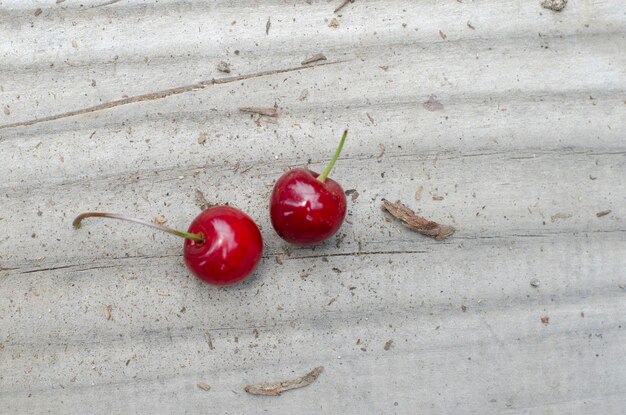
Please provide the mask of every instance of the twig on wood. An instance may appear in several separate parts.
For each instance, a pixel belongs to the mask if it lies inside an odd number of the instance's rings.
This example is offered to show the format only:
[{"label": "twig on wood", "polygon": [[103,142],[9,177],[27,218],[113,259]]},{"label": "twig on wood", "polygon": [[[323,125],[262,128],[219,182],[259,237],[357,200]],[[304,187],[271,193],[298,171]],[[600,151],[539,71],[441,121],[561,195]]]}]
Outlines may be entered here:
[{"label": "twig on wood", "polygon": [[344,0],[342,4],[337,7],[334,11],[334,13],[338,13],[341,10],[347,5],[350,3],[354,3],[355,0]]},{"label": "twig on wood", "polygon": [[406,226],[415,231],[424,235],[432,237],[437,240],[442,240],[453,234],[455,230],[452,226],[439,224],[435,222],[426,219],[415,214],[414,212],[399,201],[393,203],[383,199],[383,203],[382,208],[387,211],[396,218],[404,222]]},{"label": "twig on wood", "polygon": [[276,117],[278,114],[277,108],[273,107],[262,108],[258,107],[242,107],[238,109],[242,112],[257,114],[272,117]]},{"label": "twig on wood", "polygon": [[324,368],[321,366],[315,368],[304,376],[292,380],[275,382],[254,384],[246,386],[244,390],[248,393],[256,395],[279,396],[282,392],[307,386],[314,382],[322,372]]}]

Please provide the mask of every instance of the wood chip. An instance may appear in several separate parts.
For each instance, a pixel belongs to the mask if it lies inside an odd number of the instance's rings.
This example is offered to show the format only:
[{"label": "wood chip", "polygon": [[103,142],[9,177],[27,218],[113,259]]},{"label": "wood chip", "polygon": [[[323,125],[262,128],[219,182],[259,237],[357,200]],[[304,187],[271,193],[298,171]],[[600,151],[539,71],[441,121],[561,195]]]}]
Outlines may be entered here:
[{"label": "wood chip", "polygon": [[556,220],[561,219],[567,219],[572,217],[573,216],[571,213],[567,213],[559,212],[561,213],[557,213],[551,216],[551,221],[553,224]]},{"label": "wood chip", "polygon": [[307,65],[315,62],[328,60],[327,59],[325,55],[321,53],[317,53],[307,58],[301,62],[301,65]]},{"label": "wood chip", "polygon": [[338,6],[334,11],[334,13],[337,13],[344,8],[347,4],[352,3],[354,3],[355,0],[344,0],[343,3]]},{"label": "wood chip", "polygon": [[541,5],[544,8],[555,11],[560,11],[564,9],[567,3],[567,0],[542,0]]},{"label": "wood chip", "polygon": [[447,36],[445,33],[440,30],[439,29],[439,34],[442,39],[445,40],[446,40]]},{"label": "wood chip", "polygon": [[104,308],[104,313],[105,319],[110,321],[112,318],[112,306],[110,305],[105,305]]},{"label": "wood chip", "polygon": [[210,385],[207,384],[202,382],[198,382],[200,383],[197,383],[197,387],[205,391],[209,391],[211,389]]},{"label": "wood chip", "polygon": [[71,43],[73,48],[78,48],[78,44],[76,40],[72,40]]},{"label": "wood chip", "polygon": [[217,64],[216,69],[219,71],[225,73],[230,73],[231,71],[230,65],[229,63],[224,61],[221,61]]},{"label": "wood chip", "polygon": [[282,257],[280,256],[276,256],[275,258],[275,262],[280,265],[283,265]]},{"label": "wood chip", "polygon": [[384,199],[383,200],[382,208],[387,211],[396,218],[404,222],[406,226],[415,231],[424,235],[432,237],[437,240],[442,240],[453,234],[455,230],[452,226],[439,224],[435,222],[426,219],[417,215],[410,209],[399,201],[392,203]]},{"label": "wood chip", "polygon": [[323,366],[315,368],[304,376],[291,380],[276,382],[263,383],[248,385],[244,388],[245,392],[255,395],[278,396],[283,392],[290,390],[304,387],[309,385],[315,381],[323,371]]},{"label": "wood chip", "polygon": [[242,112],[243,112],[261,115],[272,117],[276,117],[278,114],[277,108],[273,107],[269,107],[265,108],[259,107],[242,107],[238,109]]},{"label": "wood chip", "polygon": [[336,18],[332,18],[329,23],[328,26],[332,28],[337,28],[339,26],[339,22]]},{"label": "wood chip", "polygon": [[444,197],[439,195],[433,195],[431,200],[438,201],[444,200]]},{"label": "wood chip", "polygon": [[613,211],[611,210],[602,210],[604,211],[597,212],[596,215],[599,218],[607,215],[611,213]]},{"label": "wood chip", "polygon": [[208,138],[208,134],[205,132],[200,132],[197,140],[198,144],[204,145]]},{"label": "wood chip", "polygon": [[391,348],[393,343],[393,339],[392,341],[391,339],[387,341],[384,345],[384,349],[385,351],[389,351]]},{"label": "wood chip", "polygon": [[164,215],[159,215],[155,217],[153,221],[156,225],[157,224],[161,225],[167,222],[167,220]]},{"label": "wood chip", "polygon": [[198,189],[196,189],[195,194],[195,200],[196,204],[201,210],[205,210],[213,206],[216,206],[216,204],[211,203],[207,200],[202,192]]},{"label": "wood chip", "polygon": [[420,202],[424,188],[423,186],[420,186],[416,191],[415,196],[415,200]]}]

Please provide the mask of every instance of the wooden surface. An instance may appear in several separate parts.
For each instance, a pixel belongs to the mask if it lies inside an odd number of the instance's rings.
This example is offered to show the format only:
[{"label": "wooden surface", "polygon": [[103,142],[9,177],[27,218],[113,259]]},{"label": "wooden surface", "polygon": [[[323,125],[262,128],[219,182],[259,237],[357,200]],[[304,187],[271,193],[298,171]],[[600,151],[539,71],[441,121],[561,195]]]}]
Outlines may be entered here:
[{"label": "wooden surface", "polygon": [[[556,414],[623,414],[626,408],[626,122],[626,3],[620,0],[571,0],[561,13],[542,9],[539,0],[434,1],[358,0],[333,14],[340,1],[210,1],[0,0],[0,408],[2,413],[135,413]],[[239,206],[261,225],[266,245],[264,260],[254,278],[240,286],[216,290],[191,277],[181,261],[182,241],[138,227],[93,220],[77,232],[70,227],[75,214],[89,210],[114,211],[148,219],[163,215],[171,226],[185,227],[198,212],[196,188],[211,201]],[[338,237],[315,249],[290,247],[274,235],[266,206],[272,183],[286,168],[306,164],[323,169],[346,125],[351,134],[333,175],[345,188],[359,191]],[[428,218],[458,227],[455,235],[441,243],[413,233],[380,212],[381,198],[400,199]],[[278,397],[250,396],[243,391],[245,384],[299,377],[318,365],[326,368],[314,384]],[[274,107],[280,112],[276,119],[241,113],[239,107]],[[303,68],[302,60],[322,52],[328,59]],[[222,59],[232,65],[230,75],[215,69]],[[209,392],[196,387],[200,381],[211,386]]]}]

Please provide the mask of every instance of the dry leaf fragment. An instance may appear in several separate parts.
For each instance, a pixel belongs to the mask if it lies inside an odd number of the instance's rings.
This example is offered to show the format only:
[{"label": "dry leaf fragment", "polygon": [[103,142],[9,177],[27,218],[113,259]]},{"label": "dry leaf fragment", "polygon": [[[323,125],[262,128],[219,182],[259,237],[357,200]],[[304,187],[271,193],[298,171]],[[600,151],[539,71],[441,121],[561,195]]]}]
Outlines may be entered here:
[{"label": "dry leaf fragment", "polygon": [[273,107],[269,107],[265,108],[259,107],[242,107],[238,109],[242,112],[250,113],[268,116],[272,117],[276,117],[278,114],[277,108]]},{"label": "dry leaf fragment", "polygon": [[452,226],[440,224],[426,219],[417,215],[410,209],[399,201],[392,203],[383,198],[383,203],[382,208],[387,211],[396,218],[404,222],[406,226],[415,231],[424,235],[432,237],[437,240],[442,240],[453,234],[455,230]]},{"label": "dry leaf fragment", "polygon": [[278,396],[283,392],[290,390],[304,387],[309,385],[315,381],[323,371],[323,366],[315,368],[304,376],[292,380],[255,384],[246,386],[244,390],[248,393],[255,395]]}]

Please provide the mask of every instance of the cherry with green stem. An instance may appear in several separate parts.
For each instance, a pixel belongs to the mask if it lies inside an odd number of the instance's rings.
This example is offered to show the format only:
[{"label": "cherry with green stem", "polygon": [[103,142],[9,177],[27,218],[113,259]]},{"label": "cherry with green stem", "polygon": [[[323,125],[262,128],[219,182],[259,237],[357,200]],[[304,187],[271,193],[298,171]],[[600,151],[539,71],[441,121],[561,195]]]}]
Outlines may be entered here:
[{"label": "cherry with green stem", "polygon": [[272,225],[280,237],[289,242],[300,245],[313,245],[327,240],[336,233],[344,221],[347,209],[347,203],[345,194],[341,186],[332,179],[328,177],[340,155],[347,137],[348,130],[346,128],[332,159],[321,174],[302,168],[292,169],[281,176],[274,186],[270,201],[270,214]]},{"label": "cherry with green stem", "polygon": [[263,243],[262,237],[258,227],[250,217],[238,209],[228,206],[216,206],[207,209],[202,212],[193,220],[187,232],[168,227],[155,223],[118,214],[99,212],[88,212],[78,215],[73,222],[74,228],[79,229],[83,220],[92,217],[115,219],[140,224],[185,238],[183,254],[186,265],[200,280],[215,285],[230,285],[238,283],[251,275],[259,264],[262,255]]}]

